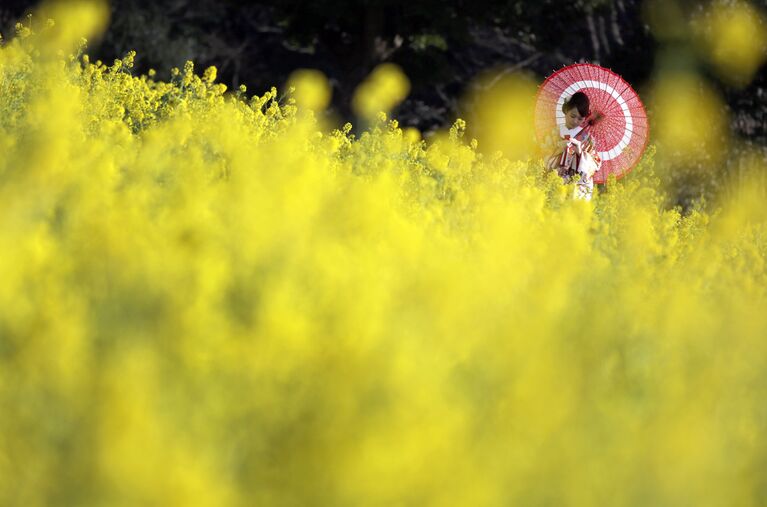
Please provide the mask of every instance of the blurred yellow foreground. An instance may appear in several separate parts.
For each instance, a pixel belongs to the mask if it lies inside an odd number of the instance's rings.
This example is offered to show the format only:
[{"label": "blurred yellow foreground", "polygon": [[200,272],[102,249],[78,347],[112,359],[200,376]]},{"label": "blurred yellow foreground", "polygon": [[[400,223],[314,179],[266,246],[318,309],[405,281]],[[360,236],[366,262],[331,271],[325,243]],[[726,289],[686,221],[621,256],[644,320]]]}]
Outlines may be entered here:
[{"label": "blurred yellow foreground", "polygon": [[[506,146],[495,132],[492,153],[464,138],[464,122],[428,144],[371,111],[377,82],[395,82],[384,109],[394,106],[410,86],[394,68],[385,68],[360,91],[358,106],[371,121],[371,130],[355,138],[348,127],[323,134],[302,107],[322,109],[329,91],[318,74],[296,74],[297,103],[279,104],[276,90],[246,100],[228,95],[211,70],[200,79],[191,64],[174,72],[171,84],[131,74],[133,53],[109,66],[65,55],[78,50],[77,13],[97,26],[101,15],[83,4],[37,35],[24,26],[0,51],[0,505],[5,506],[647,506],[759,506],[767,502],[767,209],[762,184],[747,179],[711,211],[667,209],[656,181],[652,148],[631,177],[612,183],[592,203],[580,201],[519,144],[510,145],[523,160],[502,156]],[[751,157],[752,175],[766,171],[762,160]],[[529,84],[510,84],[511,91],[526,93]],[[523,96],[502,107],[528,104]]]}]

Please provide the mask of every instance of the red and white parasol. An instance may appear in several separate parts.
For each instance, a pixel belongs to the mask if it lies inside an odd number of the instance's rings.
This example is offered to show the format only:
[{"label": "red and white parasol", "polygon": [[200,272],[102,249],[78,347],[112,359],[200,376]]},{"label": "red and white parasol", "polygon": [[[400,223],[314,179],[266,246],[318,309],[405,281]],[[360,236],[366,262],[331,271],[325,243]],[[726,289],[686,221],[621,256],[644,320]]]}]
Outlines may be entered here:
[{"label": "red and white parasol", "polygon": [[645,110],[637,94],[629,84],[611,70],[592,64],[583,64],[568,65],[549,76],[539,88],[536,100],[535,117],[536,134],[540,142],[559,125],[564,125],[565,119],[562,107],[564,101],[580,90],[588,96],[591,110],[590,117],[603,116],[599,121],[590,127],[590,132],[596,140],[596,149],[602,161],[601,169],[594,174],[594,182],[603,184],[611,174],[619,178],[631,171],[638,162],[647,144],[649,128]]}]

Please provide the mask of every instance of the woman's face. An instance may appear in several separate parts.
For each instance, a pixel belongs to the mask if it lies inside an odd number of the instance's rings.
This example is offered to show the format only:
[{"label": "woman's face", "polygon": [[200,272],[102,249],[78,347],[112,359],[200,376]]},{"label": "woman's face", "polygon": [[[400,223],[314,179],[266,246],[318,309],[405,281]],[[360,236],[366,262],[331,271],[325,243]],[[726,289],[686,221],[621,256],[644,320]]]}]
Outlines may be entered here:
[{"label": "woman's face", "polygon": [[567,129],[572,129],[578,126],[583,122],[584,118],[581,116],[576,107],[573,107],[565,112],[565,121]]}]

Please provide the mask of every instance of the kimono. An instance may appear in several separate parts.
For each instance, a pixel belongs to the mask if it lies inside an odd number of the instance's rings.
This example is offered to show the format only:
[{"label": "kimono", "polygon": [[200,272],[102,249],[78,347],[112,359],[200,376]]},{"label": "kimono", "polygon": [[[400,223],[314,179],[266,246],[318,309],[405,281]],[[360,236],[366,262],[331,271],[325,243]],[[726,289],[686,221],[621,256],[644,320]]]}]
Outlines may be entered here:
[{"label": "kimono", "polygon": [[[601,160],[596,150],[596,141],[586,128],[579,126],[569,130],[565,125],[560,125],[552,134],[547,144],[551,150],[545,166],[551,170],[556,170],[566,184],[576,179],[574,197],[578,199],[591,200],[593,192],[593,176],[601,166]],[[558,145],[558,141],[567,140],[567,145],[564,150]],[[577,152],[580,146],[580,153]]]}]

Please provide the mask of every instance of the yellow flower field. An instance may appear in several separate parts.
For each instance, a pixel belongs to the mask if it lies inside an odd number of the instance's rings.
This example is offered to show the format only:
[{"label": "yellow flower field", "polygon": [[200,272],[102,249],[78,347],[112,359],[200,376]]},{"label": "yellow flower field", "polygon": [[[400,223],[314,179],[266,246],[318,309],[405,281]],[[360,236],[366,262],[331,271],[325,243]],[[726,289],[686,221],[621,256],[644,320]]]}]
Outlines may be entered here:
[{"label": "yellow flower field", "polygon": [[35,31],[22,24],[0,53],[0,506],[679,506],[758,506],[767,503],[767,206],[763,180],[745,179],[716,202],[686,213],[667,206],[651,147],[634,174],[609,186],[591,202],[582,202],[535,158],[516,160],[478,151],[462,121],[427,143],[380,114],[362,136],[324,127],[309,110],[271,91],[256,97],[215,82],[215,68],[199,73],[190,62],[167,83],[132,74],[133,53],[110,65],[88,60],[79,37],[103,30],[104,13],[85,3]]}]

